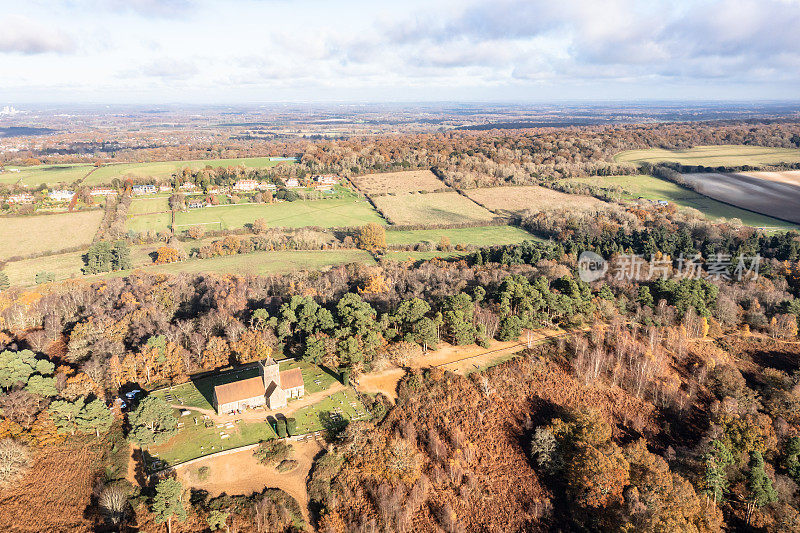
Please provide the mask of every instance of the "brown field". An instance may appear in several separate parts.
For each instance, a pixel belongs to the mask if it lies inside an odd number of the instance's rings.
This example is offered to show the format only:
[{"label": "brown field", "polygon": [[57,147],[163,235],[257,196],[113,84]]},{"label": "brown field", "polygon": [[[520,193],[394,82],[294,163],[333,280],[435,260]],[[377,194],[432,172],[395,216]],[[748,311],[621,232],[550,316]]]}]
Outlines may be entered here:
[{"label": "brown field", "polygon": [[26,216],[0,218],[0,260],[44,251],[59,250],[90,244],[97,230],[103,215],[103,210],[88,211],[50,215]]},{"label": "brown field", "polygon": [[716,200],[728,203],[738,207],[791,222],[800,223],[800,185],[797,172],[751,172],[730,174],[708,173],[684,174],[684,178],[698,192]]},{"label": "brown field", "polygon": [[407,193],[421,191],[434,191],[448,187],[429,170],[410,171],[370,174],[352,178],[353,182],[364,192],[369,195],[374,195],[392,193]]},{"label": "brown field", "polygon": [[[291,458],[298,461],[298,466],[289,472],[280,473],[274,467],[261,464],[253,455],[253,450],[248,450],[223,456],[211,457],[198,461],[187,467],[178,469],[179,477],[185,486],[205,490],[213,497],[226,493],[230,495],[249,495],[267,488],[279,488],[295,498],[300,505],[304,517],[308,522],[308,497],[306,487],[306,479],[315,457],[323,448],[317,441],[310,440],[301,442],[291,442],[294,450]],[[197,470],[204,466],[209,467],[209,478],[205,481],[198,481]]]},{"label": "brown field", "polygon": [[540,211],[553,210],[563,208],[586,211],[593,211],[607,208],[609,204],[590,196],[566,194],[546,188],[537,186],[508,186],[510,187],[482,188],[466,191],[470,198],[492,210],[503,214],[519,213],[527,210]]},{"label": "brown field", "polygon": [[0,492],[0,531],[12,531],[20,533],[65,532],[92,531],[92,523],[84,517],[85,510],[89,504],[92,491],[93,474],[91,466],[93,458],[91,451],[68,446],[55,446],[40,449],[32,466],[24,476],[10,486]]},{"label": "brown field", "polygon": [[394,196],[380,196],[373,199],[376,205],[392,224],[401,225],[434,224],[450,224],[484,222],[490,221],[495,217],[492,213],[455,192],[445,192],[441,193],[413,194],[405,194]]}]

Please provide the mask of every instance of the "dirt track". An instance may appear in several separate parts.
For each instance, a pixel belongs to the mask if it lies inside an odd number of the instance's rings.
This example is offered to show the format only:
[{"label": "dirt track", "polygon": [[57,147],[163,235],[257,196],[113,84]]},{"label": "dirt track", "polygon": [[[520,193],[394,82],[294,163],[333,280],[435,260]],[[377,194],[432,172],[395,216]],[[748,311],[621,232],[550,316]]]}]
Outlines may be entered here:
[{"label": "dirt track", "polygon": [[683,175],[687,182],[693,185],[696,191],[709,197],[745,209],[795,223],[800,223],[800,179],[795,172],[752,172],[748,173],[723,174],[715,173],[696,173]]}]

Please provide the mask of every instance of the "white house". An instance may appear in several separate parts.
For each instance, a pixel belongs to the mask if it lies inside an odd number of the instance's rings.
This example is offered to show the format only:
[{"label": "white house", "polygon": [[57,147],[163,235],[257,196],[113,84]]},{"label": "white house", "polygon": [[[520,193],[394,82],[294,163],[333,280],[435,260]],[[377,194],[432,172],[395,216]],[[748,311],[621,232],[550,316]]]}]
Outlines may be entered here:
[{"label": "white house", "polygon": [[157,190],[155,185],[149,184],[144,185],[136,185],[132,187],[132,191],[134,195],[138,195],[155,194]]},{"label": "white house", "polygon": [[317,184],[322,185],[335,185],[339,180],[338,176],[332,175],[319,175],[312,178]]},{"label": "white house", "polygon": [[181,184],[179,188],[183,191],[194,191],[198,189],[198,188],[194,183],[190,182],[186,182],[182,184]]},{"label": "white house", "polygon": [[275,184],[268,182],[259,182],[258,187],[257,185],[258,190],[264,191],[266,190],[275,191],[277,188]]},{"label": "white house", "polygon": [[298,187],[300,186],[299,181],[294,178],[290,178],[284,181],[287,187],[292,187],[290,188]]},{"label": "white house", "polygon": [[240,179],[234,184],[233,189],[234,191],[238,191],[242,192],[251,191],[255,190],[258,186],[258,181],[253,179]]},{"label": "white house", "polygon": [[67,190],[55,190],[48,194],[49,198],[55,201],[71,201],[75,194],[73,191]]},{"label": "white house", "polygon": [[33,195],[29,193],[20,193],[18,194],[10,195],[7,199],[8,204],[9,203],[21,204],[26,203],[33,203],[34,199]]}]

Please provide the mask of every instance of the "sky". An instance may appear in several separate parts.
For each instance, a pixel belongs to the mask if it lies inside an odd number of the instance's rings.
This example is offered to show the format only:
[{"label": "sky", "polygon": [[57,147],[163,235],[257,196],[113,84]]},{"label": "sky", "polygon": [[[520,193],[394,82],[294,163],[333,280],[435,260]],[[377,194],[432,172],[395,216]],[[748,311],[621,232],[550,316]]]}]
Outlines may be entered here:
[{"label": "sky", "polygon": [[29,103],[162,103],[223,104],[273,102],[384,102],[461,101],[528,102],[562,100],[800,100],[800,0],[223,0],[0,0],[0,104]]}]

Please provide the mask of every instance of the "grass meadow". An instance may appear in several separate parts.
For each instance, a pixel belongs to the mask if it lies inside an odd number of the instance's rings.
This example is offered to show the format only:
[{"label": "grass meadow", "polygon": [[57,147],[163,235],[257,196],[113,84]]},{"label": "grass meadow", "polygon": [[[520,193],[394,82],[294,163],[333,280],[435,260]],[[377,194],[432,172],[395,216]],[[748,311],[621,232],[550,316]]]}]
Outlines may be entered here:
[{"label": "grass meadow", "polygon": [[48,215],[42,215],[7,217],[0,218],[0,260],[46,251],[57,250],[90,244],[98,228],[103,215],[103,210],[96,210]]},{"label": "grass meadow", "polygon": [[260,218],[264,219],[272,227],[304,227],[308,226],[333,227],[358,226],[373,222],[381,224],[386,223],[367,201],[354,197],[349,198],[298,201],[269,204],[241,204],[209,207],[176,213],[175,222],[176,231],[185,229],[189,226],[199,224],[207,225],[209,229],[229,229],[242,228]]},{"label": "grass meadow", "polygon": [[114,178],[137,177],[169,178],[175,172],[184,168],[201,169],[208,165],[216,168],[241,165],[252,168],[261,168],[294,163],[285,161],[270,161],[270,157],[252,157],[246,158],[153,162],[145,163],[112,163],[99,167],[89,164],[70,164],[40,165],[29,167],[17,167],[19,172],[7,171],[0,173],[0,183],[15,183],[19,181],[28,186],[37,186],[43,184],[53,185],[60,183],[71,184],[84,178],[83,184],[88,185],[109,184]]},{"label": "grass meadow", "polygon": [[401,193],[408,193],[420,191],[432,191],[448,187],[429,170],[409,171],[369,174],[351,178],[353,182],[364,192],[369,195],[390,193],[394,194]]},{"label": "grass meadow", "polygon": [[470,198],[492,210],[501,213],[520,213],[527,210],[538,211],[545,211],[559,209],[567,209],[589,211],[602,210],[608,207],[607,203],[590,196],[567,194],[538,186],[533,185],[529,186],[513,186],[473,189],[466,192]]},{"label": "grass meadow", "polygon": [[650,149],[625,151],[613,156],[616,162],[626,162],[635,163],[648,162],[652,163],[669,162],[676,162],[684,165],[727,166],[752,165],[800,162],[800,149],[778,148],[736,145],[723,145],[719,146],[698,146],[683,150],[670,150],[654,148]]},{"label": "grass meadow", "polygon": [[485,226],[468,228],[419,230],[393,231],[386,231],[386,240],[388,245],[405,245],[426,242],[437,244],[441,242],[442,237],[448,238],[453,246],[460,244],[464,245],[487,246],[518,243],[525,240],[536,239],[533,235],[520,228],[513,226]]},{"label": "grass meadow", "polygon": [[441,224],[476,223],[492,221],[494,214],[471,201],[467,198],[455,192],[444,192],[442,193],[414,194],[400,194],[392,196],[379,196],[372,199],[376,205],[386,216],[391,223],[396,225]]}]

